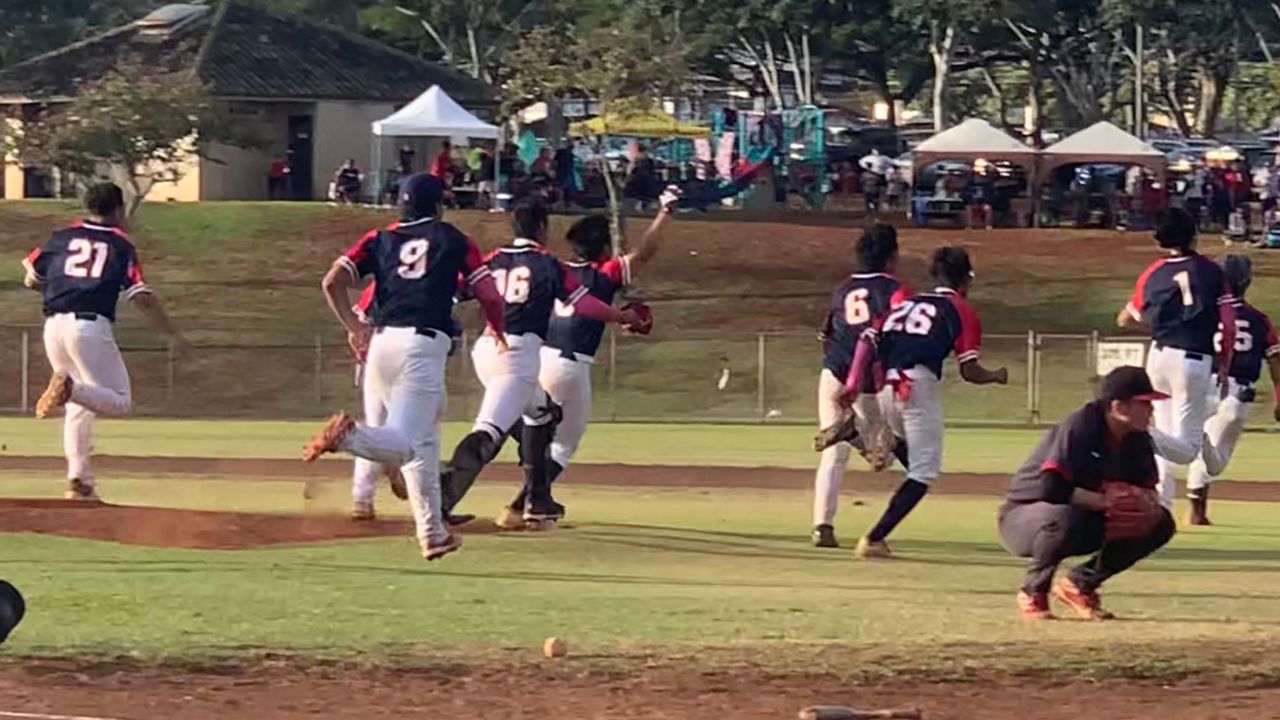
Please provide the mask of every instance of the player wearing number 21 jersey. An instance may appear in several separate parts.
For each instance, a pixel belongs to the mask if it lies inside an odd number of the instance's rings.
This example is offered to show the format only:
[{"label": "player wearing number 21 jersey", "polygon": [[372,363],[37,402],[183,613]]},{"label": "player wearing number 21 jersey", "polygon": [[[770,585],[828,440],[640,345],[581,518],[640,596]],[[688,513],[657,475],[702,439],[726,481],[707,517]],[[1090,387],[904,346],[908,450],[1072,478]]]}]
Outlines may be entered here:
[{"label": "player wearing number 21 jersey", "polygon": [[564,512],[552,500],[546,476],[546,454],[554,429],[556,413],[539,383],[540,351],[546,339],[556,300],[583,316],[603,322],[624,322],[628,316],[595,298],[543,244],[548,233],[548,209],[539,199],[529,198],[518,202],[511,215],[516,239],[488,256],[487,264],[506,303],[504,336],[488,333],[478,339],[472,350],[473,366],[485,390],[473,429],[455,448],[445,480],[445,511],[451,513],[483,469],[496,455],[506,436],[523,416],[522,453],[531,458],[524,465],[531,491],[525,516],[529,520],[557,520]]},{"label": "player wearing number 21 jersey", "polygon": [[[963,380],[973,384],[1007,384],[1008,370],[989,371],[979,364],[982,324],[966,298],[974,277],[970,259],[964,248],[944,247],[935,251],[930,272],[938,287],[932,292],[914,295],[889,312],[878,335],[878,356],[887,380],[879,395],[881,413],[893,434],[906,441],[908,461],[905,480],[892,497],[882,517],[859,542],[854,554],[859,557],[886,557],[890,554],[885,539],[922,499],[941,471],[944,428],[940,388],[944,360],[954,352]],[[854,368],[854,379],[865,377],[868,369],[863,366]]]},{"label": "player wearing number 21 jersey", "polygon": [[47,388],[36,404],[36,417],[44,418],[56,408],[65,406],[64,449],[68,465],[68,500],[98,500],[96,485],[90,467],[93,422],[96,415],[122,416],[131,410],[131,388],[128,374],[113,335],[118,297],[122,291],[161,333],[180,342],[166,314],[145,283],[140,262],[123,226],[126,220],[123,191],[113,184],[98,184],[89,188],[84,201],[94,217],[55,232],[44,247],[32,251],[23,262],[26,286],[43,293],[44,344],[53,372]]},{"label": "player wearing number 21 jersey", "polygon": [[859,338],[868,330],[879,329],[890,309],[901,304],[911,293],[894,275],[898,259],[898,246],[895,229],[890,225],[876,224],[862,234],[857,243],[859,270],[836,287],[831,296],[824,326],[819,336],[824,346],[824,361],[818,384],[818,413],[820,430],[845,425],[852,412],[858,436],[847,442],[837,442],[824,448],[815,477],[812,540],[817,547],[839,547],[833,527],[843,476],[853,446],[866,457],[874,429],[881,425],[879,407],[871,374],[866,379],[869,383],[851,407],[845,404],[843,396]]}]

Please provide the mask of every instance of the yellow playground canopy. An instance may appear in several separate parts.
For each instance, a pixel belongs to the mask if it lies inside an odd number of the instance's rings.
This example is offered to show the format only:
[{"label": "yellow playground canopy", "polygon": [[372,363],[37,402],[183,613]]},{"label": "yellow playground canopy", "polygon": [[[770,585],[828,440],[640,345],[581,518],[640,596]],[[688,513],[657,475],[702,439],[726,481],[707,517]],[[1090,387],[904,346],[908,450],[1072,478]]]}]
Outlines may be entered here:
[{"label": "yellow playground canopy", "polygon": [[678,122],[674,117],[656,109],[623,115],[610,113],[587,120],[575,123],[570,126],[570,135],[606,135],[660,138],[680,137],[685,138],[702,138],[711,136],[709,128],[698,125]]}]

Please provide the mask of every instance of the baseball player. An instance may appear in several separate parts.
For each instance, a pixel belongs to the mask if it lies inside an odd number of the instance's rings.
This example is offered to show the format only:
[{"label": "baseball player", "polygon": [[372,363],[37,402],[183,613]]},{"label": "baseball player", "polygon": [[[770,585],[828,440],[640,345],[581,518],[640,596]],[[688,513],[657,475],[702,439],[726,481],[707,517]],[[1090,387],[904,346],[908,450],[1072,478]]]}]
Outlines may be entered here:
[{"label": "baseball player", "polygon": [[[307,462],[339,449],[381,464],[399,467],[405,479],[421,552],[429,562],[461,548],[461,538],[450,531],[441,512],[438,417],[446,399],[445,364],[450,347],[451,311],[460,276],[464,278],[483,308],[489,328],[499,338],[497,347],[505,347],[502,338],[504,304],[477,245],[455,227],[437,218],[445,188],[439,179],[421,173],[408,178],[399,188],[403,220],[380,230],[372,230],[335,261],[322,283],[329,306],[348,332],[348,340],[357,357],[367,357],[363,390],[367,408],[385,408],[385,426],[358,425],[345,413],[337,413],[309,442],[302,453]],[[349,305],[349,289],[364,276],[372,276],[376,284],[372,324],[362,324]]]},{"label": "baseball player", "polygon": [[869,329],[879,329],[889,311],[910,297],[911,291],[894,276],[898,260],[898,246],[895,227],[877,223],[862,234],[857,243],[859,270],[835,288],[831,296],[826,320],[820,335],[824,345],[824,366],[818,381],[818,411],[820,428],[827,429],[849,428],[847,440],[825,444],[815,478],[812,539],[816,547],[839,548],[833,527],[842,479],[853,446],[866,456],[873,429],[881,425],[879,405],[873,378],[869,375],[860,395],[850,409],[843,398],[857,343],[862,334]]},{"label": "baseball player", "polygon": [[1226,291],[1222,270],[1215,262],[1194,252],[1196,229],[1195,221],[1182,209],[1170,209],[1160,214],[1154,239],[1171,254],[1155,262],[1139,277],[1132,299],[1117,315],[1117,324],[1124,328],[1148,328],[1154,341],[1147,360],[1147,370],[1156,389],[1171,398],[1156,402],[1153,438],[1157,449],[1162,503],[1172,508],[1176,483],[1171,473],[1173,464],[1188,465],[1203,453],[1212,467],[1219,467],[1215,446],[1203,443],[1204,429],[1208,416],[1208,399],[1214,387],[1214,336],[1222,326],[1222,354],[1218,358],[1219,376],[1225,383],[1236,347],[1235,302]]},{"label": "baseball player", "polygon": [[854,556],[861,558],[887,558],[892,555],[885,539],[925,495],[941,472],[944,429],[940,388],[943,361],[954,351],[962,379],[973,384],[1008,384],[1007,369],[991,371],[978,364],[982,331],[980,319],[966,299],[974,274],[968,253],[960,247],[941,247],[932,256],[931,275],[939,285],[933,292],[914,295],[895,307],[885,319],[881,331],[864,334],[845,392],[854,403],[869,373],[867,345],[877,341],[879,360],[885,373],[886,384],[879,394],[881,414],[894,436],[905,440],[907,449],[906,478],[894,494],[881,518],[858,542]]},{"label": "baseball player", "polygon": [[[561,409],[562,416],[551,443],[547,463],[547,483],[553,483],[569,465],[587,429],[591,411],[591,367],[604,335],[605,323],[582,316],[572,307],[557,301],[550,321],[546,343],[541,350],[540,385]],[[661,230],[671,217],[680,194],[669,187],[660,197],[661,209],[645,232],[637,250],[619,257],[611,257],[612,244],[608,217],[601,215],[591,215],[578,220],[568,231],[566,238],[576,257],[566,264],[574,277],[594,297],[611,306],[618,291],[630,285],[634,272],[648,263],[660,249]],[[503,510],[498,521],[499,526],[512,529],[523,525],[529,487],[525,486]]]},{"label": "baseball player", "polygon": [[[1013,477],[997,519],[1002,543],[1013,555],[1030,559],[1026,576],[1017,598],[1020,614],[1025,620],[1051,619],[1049,591],[1078,615],[1087,620],[1107,620],[1114,616],[1103,609],[1097,591],[1102,583],[1164,546],[1175,535],[1175,521],[1154,496],[1157,474],[1153,444],[1147,432],[1153,411],[1153,402],[1168,398],[1154,389],[1145,370],[1131,366],[1114,369],[1102,383],[1098,399],[1089,403],[1046,432],[1038,446]],[[1149,495],[1144,526],[1127,537],[1118,537],[1118,503],[1106,486],[1110,483],[1122,483]],[[1060,563],[1070,556],[1094,555],[1055,585],[1052,579]]]},{"label": "baseball player", "polygon": [[67,499],[91,501],[99,500],[90,464],[93,422],[97,415],[124,416],[131,410],[131,389],[128,373],[112,333],[119,295],[122,290],[158,332],[180,347],[184,343],[158,300],[145,283],[140,262],[126,232],[125,199],[120,187],[106,182],[89,187],[84,201],[92,217],[55,232],[45,246],[34,250],[23,260],[26,287],[43,293],[45,351],[54,372],[36,406],[36,417],[45,419],[54,409],[65,406],[64,449],[68,464]]},{"label": "baseball player", "polygon": [[478,339],[472,350],[473,365],[485,391],[473,429],[456,447],[446,472],[444,512],[451,513],[483,469],[494,457],[517,422],[523,420],[521,443],[527,483],[532,488],[522,517],[535,522],[555,521],[563,517],[563,508],[551,498],[546,459],[560,411],[539,384],[541,355],[556,301],[579,316],[601,322],[632,324],[638,319],[632,311],[615,309],[592,295],[571,271],[543,246],[548,232],[548,208],[536,197],[518,202],[511,215],[516,239],[487,256],[487,264],[506,303],[504,336],[488,333]]},{"label": "baseball player", "polygon": [[[1207,511],[1209,484],[1228,464],[1250,414],[1250,404],[1255,398],[1254,384],[1260,379],[1264,358],[1268,366],[1273,384],[1276,389],[1273,417],[1280,422],[1280,341],[1269,317],[1243,300],[1252,280],[1251,262],[1247,256],[1228,255],[1223,266],[1224,281],[1235,311],[1236,336],[1233,357],[1227,372],[1227,394],[1224,399],[1215,389],[1207,400],[1208,406],[1216,409],[1205,426],[1207,442],[1216,447],[1217,464],[1209,466],[1203,453],[1192,464],[1189,470],[1187,483],[1190,508],[1187,520],[1188,525],[1210,525]],[[1220,333],[1214,340],[1220,345],[1222,341]]]}]

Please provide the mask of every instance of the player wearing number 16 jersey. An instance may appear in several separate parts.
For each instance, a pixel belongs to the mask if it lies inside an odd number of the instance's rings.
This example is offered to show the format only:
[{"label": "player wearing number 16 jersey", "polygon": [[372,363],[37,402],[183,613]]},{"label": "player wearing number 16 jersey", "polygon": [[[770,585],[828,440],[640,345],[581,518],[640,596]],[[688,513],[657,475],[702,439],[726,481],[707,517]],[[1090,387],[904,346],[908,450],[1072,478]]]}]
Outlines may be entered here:
[{"label": "player wearing number 16 jersey", "polygon": [[43,294],[45,350],[54,372],[36,407],[36,417],[44,418],[55,408],[65,406],[64,448],[68,464],[68,500],[98,500],[96,486],[89,464],[95,415],[122,416],[131,410],[131,389],[128,373],[113,335],[118,297],[122,290],[160,333],[181,342],[163,309],[146,285],[136,252],[124,229],[126,218],[123,191],[111,183],[90,186],[84,201],[93,218],[55,232],[45,246],[31,252],[23,262],[26,286]]},{"label": "player wearing number 16 jersey", "polygon": [[[939,286],[932,292],[914,295],[889,312],[878,335],[878,357],[885,373],[886,384],[879,395],[881,413],[893,434],[906,441],[908,460],[906,478],[893,496],[881,518],[859,542],[854,554],[861,558],[890,556],[885,539],[922,499],[941,472],[944,429],[940,387],[944,359],[954,352],[962,379],[973,384],[1007,384],[1008,370],[989,371],[979,364],[982,329],[978,315],[965,299],[974,277],[968,252],[958,247],[938,248],[932,259],[931,274]],[[867,353],[857,352],[851,383],[864,381],[869,370],[861,360]],[[859,383],[845,389],[861,389]]]},{"label": "player wearing number 16 jersey", "polygon": [[850,408],[843,400],[845,386],[859,338],[869,329],[879,329],[889,311],[912,294],[894,275],[898,259],[898,246],[895,229],[890,225],[876,224],[862,234],[857,243],[859,270],[836,287],[831,296],[825,323],[820,335],[824,348],[824,364],[818,382],[818,412],[820,429],[844,426],[852,412],[858,436],[846,442],[837,442],[824,448],[816,474],[813,514],[813,543],[819,547],[839,547],[833,527],[843,475],[850,455],[850,448],[855,447],[865,455],[874,429],[881,424],[878,401],[873,383],[862,387],[864,391]]}]

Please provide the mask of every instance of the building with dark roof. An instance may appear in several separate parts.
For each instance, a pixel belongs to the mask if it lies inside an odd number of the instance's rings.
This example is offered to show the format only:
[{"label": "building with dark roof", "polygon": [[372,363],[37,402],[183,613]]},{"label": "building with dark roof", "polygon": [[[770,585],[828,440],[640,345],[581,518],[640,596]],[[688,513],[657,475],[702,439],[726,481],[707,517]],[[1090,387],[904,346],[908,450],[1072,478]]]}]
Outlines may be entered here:
[{"label": "building with dark roof", "polygon": [[[217,161],[193,157],[180,183],[156,185],[149,198],[161,200],[261,199],[268,197],[267,172],[274,158],[288,156],[292,170],[287,192],[294,199],[325,197],[333,171],[350,157],[363,169],[370,167],[370,124],[394,111],[434,84],[477,115],[490,115],[496,104],[492,87],[454,70],[399,51],[353,33],[295,18],[286,18],[230,0],[215,3],[166,5],[137,21],[0,70],[0,106],[10,118],[38,116],[34,108],[67,101],[120,66],[154,69],[158,73],[194,71],[215,99],[226,103],[234,119],[267,144],[261,148],[212,147],[207,153]],[[4,197],[12,198],[48,195],[48,172],[12,162],[5,166]],[[432,157],[426,145],[415,149],[418,158]]]}]

